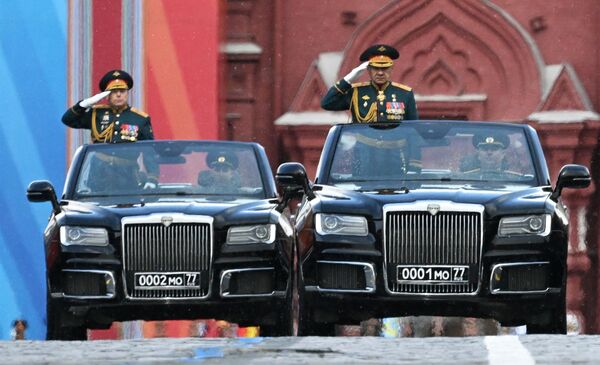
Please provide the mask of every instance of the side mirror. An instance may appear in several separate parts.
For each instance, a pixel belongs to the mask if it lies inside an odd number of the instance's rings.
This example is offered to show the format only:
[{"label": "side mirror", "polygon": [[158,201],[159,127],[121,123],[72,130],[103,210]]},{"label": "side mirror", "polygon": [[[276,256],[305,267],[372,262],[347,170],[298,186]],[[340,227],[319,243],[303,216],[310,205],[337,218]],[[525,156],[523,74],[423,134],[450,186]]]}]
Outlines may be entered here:
[{"label": "side mirror", "polygon": [[591,182],[591,177],[588,168],[584,166],[580,165],[573,164],[569,164],[562,167],[559,174],[555,188],[552,194],[552,198],[557,199],[561,195],[562,189],[567,188],[588,188]]},{"label": "side mirror", "polygon": [[52,205],[53,211],[56,214],[60,213],[61,209],[54,189],[52,185],[49,181],[43,180],[37,180],[30,183],[27,189],[27,199],[31,202],[43,202],[50,201]]},{"label": "side mirror", "polygon": [[279,165],[275,177],[277,182],[282,188],[284,195],[291,195],[303,191],[309,199],[313,199],[315,196],[312,190],[304,167],[301,163],[290,162]]}]

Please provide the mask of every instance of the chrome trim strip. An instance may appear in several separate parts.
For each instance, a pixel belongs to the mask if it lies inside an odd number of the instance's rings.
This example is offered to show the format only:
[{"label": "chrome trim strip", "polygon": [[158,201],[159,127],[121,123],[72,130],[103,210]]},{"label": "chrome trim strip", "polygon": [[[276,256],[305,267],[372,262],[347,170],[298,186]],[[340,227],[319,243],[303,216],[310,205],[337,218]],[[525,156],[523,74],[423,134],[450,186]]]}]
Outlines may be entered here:
[{"label": "chrome trim strip", "polygon": [[316,287],[317,291],[322,292],[349,293],[371,293],[375,292],[376,288],[376,275],[373,264],[364,262],[340,261],[317,260],[317,264],[322,263],[329,264],[344,265],[348,265],[363,266],[364,271],[365,275],[365,284],[366,288],[362,290],[330,289],[322,288],[317,285]]},{"label": "chrome trim strip", "polygon": [[506,294],[542,294],[550,292],[552,287],[548,287],[544,290],[522,291],[503,291],[500,289],[493,289],[493,279],[495,270],[506,266],[517,266],[540,265],[548,265],[551,263],[548,261],[537,261],[535,262],[522,262],[510,263],[496,264],[492,266],[489,285],[491,295]]},{"label": "chrome trim strip", "polygon": [[[114,275],[112,271],[100,270],[90,270],[68,269],[63,269],[62,272],[80,272],[98,274],[104,275],[106,280],[108,275],[110,281],[106,286],[107,295],[103,296],[80,296],[68,295],[63,293],[59,293],[58,297],[66,298],[71,299],[112,299],[116,296],[115,283],[116,285]],[[53,295],[56,293],[53,293],[52,297],[57,297]]]},{"label": "chrome trim strip", "polygon": [[[213,226],[214,218],[209,216],[195,215],[190,215],[179,213],[161,212],[163,213],[154,213],[149,215],[143,216],[125,217],[121,219],[121,245],[123,264],[122,277],[124,294],[125,298],[134,301],[176,301],[181,302],[208,298],[211,294],[213,278],[213,272],[212,268],[213,260],[214,234],[214,230]],[[208,267],[209,277],[207,295],[199,297],[172,297],[144,298],[132,297],[128,295],[127,288],[126,272],[127,270],[125,257],[124,230],[126,224],[153,224],[162,223],[161,219],[165,216],[168,216],[173,218],[171,223],[191,223],[208,224],[210,234],[209,251],[209,263]]]},{"label": "chrome trim strip", "polygon": [[[474,296],[478,295],[481,289],[481,278],[483,274],[483,270],[482,259],[484,242],[483,241],[483,224],[484,219],[483,214],[485,210],[485,206],[478,204],[474,204],[456,203],[451,201],[435,200],[426,200],[410,203],[396,203],[383,205],[383,238],[382,247],[384,256],[383,261],[384,288],[388,294],[396,296]],[[460,293],[411,293],[403,292],[399,293],[391,290],[388,285],[387,265],[388,257],[388,253],[386,248],[387,236],[387,215],[391,212],[427,212],[430,205],[433,205],[440,209],[435,213],[442,212],[457,212],[478,213],[480,216],[480,243],[478,262],[479,262],[477,287],[474,292]]]},{"label": "chrome trim strip", "polygon": [[225,270],[221,272],[220,281],[220,296],[223,298],[228,298],[251,297],[265,297],[269,296],[280,295],[281,292],[275,291],[270,292],[272,293],[258,294],[229,294],[229,286],[232,274],[233,273],[245,272],[254,271],[274,271],[275,269],[271,267],[267,267],[265,268],[255,268],[235,269]]}]

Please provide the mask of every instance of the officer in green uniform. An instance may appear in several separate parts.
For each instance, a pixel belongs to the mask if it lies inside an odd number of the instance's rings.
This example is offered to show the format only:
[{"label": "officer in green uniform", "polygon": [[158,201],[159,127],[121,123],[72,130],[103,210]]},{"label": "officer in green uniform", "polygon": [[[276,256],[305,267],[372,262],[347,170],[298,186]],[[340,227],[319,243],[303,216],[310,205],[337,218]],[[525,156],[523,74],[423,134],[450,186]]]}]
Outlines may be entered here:
[{"label": "officer in green uniform", "polygon": [[489,132],[487,133],[481,133],[473,135],[472,143],[476,150],[476,155],[468,156],[461,162],[460,168],[464,174],[486,180],[517,179],[523,177],[521,173],[510,170],[506,154],[506,151],[510,143],[510,138],[505,134],[497,132]]},{"label": "officer in green uniform", "polygon": [[[404,120],[418,120],[418,114],[412,88],[402,84],[392,82],[390,78],[393,67],[393,61],[399,57],[398,50],[388,45],[378,44],[368,48],[361,55],[359,60],[363,63],[354,69],[347,75],[332,86],[322,100],[321,105],[323,109],[335,111],[342,110],[350,110],[352,114],[352,121],[360,123],[375,122],[398,122]],[[372,81],[360,83],[352,83],[366,68]]]},{"label": "officer in green uniform", "polygon": [[203,193],[230,194],[238,194],[241,186],[241,178],[238,169],[239,161],[235,153],[228,151],[210,151],[206,157],[206,163],[210,170],[205,170],[200,172],[198,178],[198,183]]},{"label": "officer in green uniform", "polygon": [[[104,75],[99,83],[100,93],[78,102],[66,111],[62,118],[62,122],[69,127],[90,130],[92,143],[110,143],[133,142],[140,140],[154,140],[150,116],[147,114],[128,105],[129,90],[133,87],[133,79],[128,73],[122,70],[111,70]],[[128,156],[116,157],[98,152],[92,166],[94,176],[90,184],[95,192],[105,191],[110,192],[129,190],[140,188],[149,189],[156,188],[158,183],[159,167],[154,155],[149,153],[143,153],[143,164],[138,163],[139,153]],[[101,100],[108,96],[108,105],[95,105]]]},{"label": "officer in green uniform", "polygon": [[[133,79],[128,73],[122,70],[111,70],[105,74],[99,83],[100,93],[78,102],[66,111],[62,118],[62,122],[71,128],[91,129],[91,139],[93,143],[103,142],[108,143],[131,142],[139,140],[154,140],[150,117],[148,114],[129,106],[128,102],[129,90],[133,85]],[[108,96],[108,105],[94,105],[101,100]]]}]

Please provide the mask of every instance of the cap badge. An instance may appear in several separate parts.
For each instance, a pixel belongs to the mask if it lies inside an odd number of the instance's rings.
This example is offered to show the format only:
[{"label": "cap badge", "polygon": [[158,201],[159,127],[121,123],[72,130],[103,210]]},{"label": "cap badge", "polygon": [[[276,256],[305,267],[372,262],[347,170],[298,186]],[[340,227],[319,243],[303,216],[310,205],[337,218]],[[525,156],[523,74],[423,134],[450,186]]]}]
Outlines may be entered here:
[{"label": "cap badge", "polygon": [[217,160],[219,163],[224,163],[225,161],[225,157],[223,156],[219,156]]},{"label": "cap badge", "polygon": [[120,72],[118,71],[114,71],[112,75],[116,77],[119,76],[120,76]]},{"label": "cap badge", "polygon": [[494,143],[494,138],[492,137],[486,137],[485,142],[488,144]]},{"label": "cap badge", "polygon": [[377,50],[381,52],[385,51],[387,49],[383,46],[380,46]]}]

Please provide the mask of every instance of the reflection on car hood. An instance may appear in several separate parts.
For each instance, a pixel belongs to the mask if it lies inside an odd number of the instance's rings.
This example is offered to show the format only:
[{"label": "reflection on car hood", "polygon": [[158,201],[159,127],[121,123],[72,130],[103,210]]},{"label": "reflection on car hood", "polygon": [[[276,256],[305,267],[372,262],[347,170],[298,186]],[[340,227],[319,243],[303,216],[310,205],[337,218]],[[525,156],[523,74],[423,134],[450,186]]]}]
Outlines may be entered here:
[{"label": "reflection on car hood", "polygon": [[551,211],[552,207],[546,207],[547,204],[555,204],[548,199],[550,192],[544,190],[540,187],[521,188],[517,190],[505,187],[494,189],[478,189],[461,187],[456,189],[426,189],[404,190],[400,188],[396,190],[384,190],[364,192],[340,189],[329,186],[323,186],[321,190],[315,191],[318,197],[321,211],[327,213],[346,213],[371,216],[375,219],[381,219],[383,206],[392,203],[409,203],[428,200],[445,201],[460,203],[484,205],[487,213],[491,217],[499,215],[510,209],[511,214],[528,214],[536,212]]},{"label": "reflection on car hood", "polygon": [[267,200],[239,201],[228,202],[161,202],[114,205],[110,206],[102,206],[92,203],[69,201],[67,205],[63,206],[64,214],[62,214],[63,224],[76,225],[100,225],[108,227],[113,230],[120,230],[121,218],[131,216],[141,216],[153,214],[172,214],[177,213],[181,214],[211,216],[215,218],[214,225],[217,229],[224,226],[239,223],[247,224],[258,223],[265,223],[272,221],[271,214],[276,204]]}]

